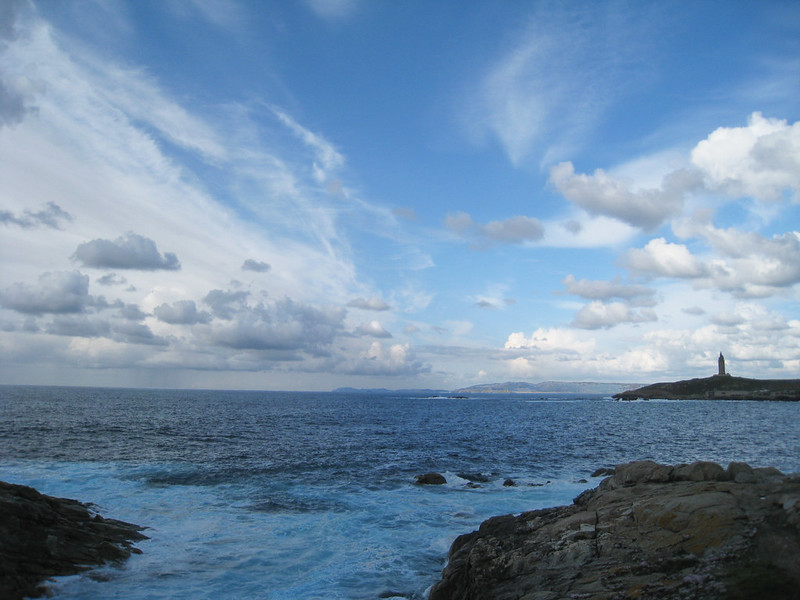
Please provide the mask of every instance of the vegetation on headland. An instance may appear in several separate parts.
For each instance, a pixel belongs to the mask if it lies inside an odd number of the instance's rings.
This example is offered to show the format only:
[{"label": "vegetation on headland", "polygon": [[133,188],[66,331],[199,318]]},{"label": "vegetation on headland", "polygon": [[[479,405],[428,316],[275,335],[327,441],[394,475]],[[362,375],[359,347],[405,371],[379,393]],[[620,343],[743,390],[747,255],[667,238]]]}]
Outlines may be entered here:
[{"label": "vegetation on headland", "polygon": [[754,379],[724,375],[716,375],[710,377],[652,384],[637,389],[625,391],[615,394],[614,398],[622,400],[653,399],[687,399],[754,400],[800,401],[800,379]]}]

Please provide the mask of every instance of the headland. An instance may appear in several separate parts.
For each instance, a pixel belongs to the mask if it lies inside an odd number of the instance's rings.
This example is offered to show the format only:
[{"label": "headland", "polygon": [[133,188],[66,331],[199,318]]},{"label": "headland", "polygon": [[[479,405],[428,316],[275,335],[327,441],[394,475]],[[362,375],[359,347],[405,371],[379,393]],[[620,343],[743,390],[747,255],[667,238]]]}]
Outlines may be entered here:
[{"label": "headland", "polygon": [[733,376],[725,374],[710,377],[668,382],[656,383],[635,389],[617,393],[613,397],[620,400],[655,399],[684,400],[709,399],[726,400],[753,400],[796,401],[800,400],[800,379],[753,379]]}]

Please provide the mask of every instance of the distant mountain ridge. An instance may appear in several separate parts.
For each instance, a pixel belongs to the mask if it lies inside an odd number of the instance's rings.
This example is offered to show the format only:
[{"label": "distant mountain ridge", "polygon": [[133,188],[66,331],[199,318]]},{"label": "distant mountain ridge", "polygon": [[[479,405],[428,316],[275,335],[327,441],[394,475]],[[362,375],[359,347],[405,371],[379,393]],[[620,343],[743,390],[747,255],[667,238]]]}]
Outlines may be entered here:
[{"label": "distant mountain ridge", "polygon": [[391,394],[406,395],[435,396],[449,394],[448,390],[420,388],[389,389],[387,388],[366,388],[340,387],[331,391],[334,393],[361,394]]},{"label": "distant mountain ridge", "polygon": [[480,393],[484,394],[495,393],[575,393],[598,394],[613,394],[641,387],[642,383],[615,383],[593,382],[575,382],[546,381],[538,383],[518,382],[510,382],[482,384],[459,389],[452,392],[458,394]]},{"label": "distant mountain ridge", "polygon": [[641,387],[642,383],[615,383],[546,381],[537,383],[521,382],[513,382],[493,383],[476,385],[452,390],[432,389],[401,389],[341,387],[331,391],[335,393],[364,394],[390,394],[432,396],[443,396],[454,395],[516,393],[524,394],[547,393],[555,394],[559,393],[582,394],[613,394],[635,389]]}]

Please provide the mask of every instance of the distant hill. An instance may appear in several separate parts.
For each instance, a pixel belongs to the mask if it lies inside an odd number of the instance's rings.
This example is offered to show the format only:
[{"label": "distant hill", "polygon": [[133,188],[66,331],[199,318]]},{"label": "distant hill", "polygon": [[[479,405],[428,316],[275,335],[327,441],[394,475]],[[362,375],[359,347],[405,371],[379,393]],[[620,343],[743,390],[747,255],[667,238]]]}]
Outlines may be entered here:
[{"label": "distant hill", "polygon": [[641,387],[641,383],[614,383],[545,381],[540,383],[517,382],[510,382],[483,384],[455,390],[451,393],[458,394],[523,393],[531,394],[536,393],[612,394]]},{"label": "distant hill", "polygon": [[729,400],[733,399],[752,400],[783,400],[796,401],[800,400],[800,379],[775,379],[771,380],[753,379],[723,375],[716,375],[711,377],[652,384],[636,389],[623,391],[614,395],[615,398],[623,400],[650,399],[720,399]]},{"label": "distant hill", "polygon": [[372,388],[363,388],[341,387],[333,390],[333,393],[360,394],[390,394],[401,395],[436,396],[449,394],[450,392],[446,390],[428,389],[418,389],[414,388],[402,389]]}]

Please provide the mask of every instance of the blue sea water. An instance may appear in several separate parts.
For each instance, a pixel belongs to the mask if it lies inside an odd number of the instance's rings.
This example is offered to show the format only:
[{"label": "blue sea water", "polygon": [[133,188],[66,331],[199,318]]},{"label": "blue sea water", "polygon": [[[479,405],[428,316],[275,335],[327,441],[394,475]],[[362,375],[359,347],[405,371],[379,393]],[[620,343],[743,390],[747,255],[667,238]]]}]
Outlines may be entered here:
[{"label": "blue sea water", "polygon": [[[491,395],[460,399],[358,394],[194,391],[0,386],[0,479],[34,486],[44,493],[95,503],[103,515],[147,526],[150,539],[137,544],[143,552],[123,564],[57,580],[53,586],[58,599],[330,599],[423,598],[441,573],[451,541],[488,517],[566,503],[599,480],[589,478],[596,468],[644,458],[670,463],[700,460],[745,461],[755,466],[774,466],[786,472],[800,472],[800,403],[694,401],[680,402],[617,402],[598,396]],[[431,471],[442,472],[449,482],[443,486],[414,486],[415,475]],[[509,477],[517,483],[512,487],[502,485]]]}]

